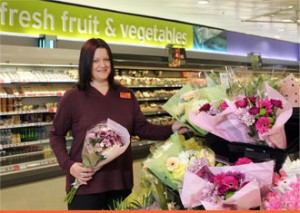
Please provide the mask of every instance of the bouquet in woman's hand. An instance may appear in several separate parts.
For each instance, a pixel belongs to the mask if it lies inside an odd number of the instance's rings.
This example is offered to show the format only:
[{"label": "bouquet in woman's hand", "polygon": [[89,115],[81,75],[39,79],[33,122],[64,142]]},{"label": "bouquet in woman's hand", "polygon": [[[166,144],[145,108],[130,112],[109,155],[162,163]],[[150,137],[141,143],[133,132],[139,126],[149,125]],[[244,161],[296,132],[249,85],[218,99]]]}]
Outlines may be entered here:
[{"label": "bouquet in woman's hand", "polygon": [[259,207],[261,203],[261,191],[263,194],[270,185],[271,187],[274,164],[273,160],[268,162],[258,163],[247,162],[247,164],[241,164],[239,163],[231,166],[215,167],[210,167],[206,165],[202,165],[197,169],[189,167],[186,171],[184,178],[182,190],[180,194],[181,200],[183,204],[186,208],[191,208],[202,205],[205,209],[210,210],[233,209],[247,209]]},{"label": "bouquet in woman's hand", "polygon": [[[92,168],[98,170],[106,164],[110,162],[122,154],[127,148],[130,143],[130,136],[126,128],[117,123],[110,119],[105,122],[101,122],[97,124],[87,131],[84,142],[82,153],[82,163],[84,167],[88,168]],[[65,198],[65,200],[69,203],[71,202],[77,190],[81,185],[80,180],[76,179],[71,189]]]},{"label": "bouquet in woman's hand", "polygon": [[226,104],[223,104],[224,110],[214,115],[209,114],[210,111],[201,110],[203,106],[200,108],[198,113],[190,112],[189,116],[190,120],[193,124],[214,134],[228,141],[234,142],[255,143],[259,143],[266,142],[270,147],[274,147],[282,149],[286,148],[286,137],[284,127],[284,125],[291,116],[292,114],[292,107],[284,98],[281,94],[266,84],[264,92],[266,92],[261,97],[257,96],[247,97],[238,96],[232,101],[226,100]]}]

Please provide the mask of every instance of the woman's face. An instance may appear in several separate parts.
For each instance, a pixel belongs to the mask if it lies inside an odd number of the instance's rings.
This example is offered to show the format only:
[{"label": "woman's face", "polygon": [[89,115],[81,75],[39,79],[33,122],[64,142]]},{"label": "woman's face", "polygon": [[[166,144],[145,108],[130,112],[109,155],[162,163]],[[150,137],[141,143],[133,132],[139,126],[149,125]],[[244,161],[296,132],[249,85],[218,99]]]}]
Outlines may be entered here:
[{"label": "woman's face", "polygon": [[92,77],[92,81],[100,82],[106,82],[108,81],[108,77],[111,72],[110,58],[109,57],[107,50],[104,48],[97,48],[95,52],[93,60]]}]

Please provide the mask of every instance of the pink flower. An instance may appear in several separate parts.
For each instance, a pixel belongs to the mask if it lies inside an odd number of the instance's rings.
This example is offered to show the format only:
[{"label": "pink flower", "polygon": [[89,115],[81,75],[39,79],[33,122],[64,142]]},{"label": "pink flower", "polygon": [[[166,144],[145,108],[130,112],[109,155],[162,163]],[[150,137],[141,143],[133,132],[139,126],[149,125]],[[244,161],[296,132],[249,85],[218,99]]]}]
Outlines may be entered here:
[{"label": "pink flower", "polygon": [[218,194],[220,195],[224,195],[228,192],[230,188],[226,185],[218,185]]},{"label": "pink flower", "polygon": [[268,114],[272,113],[272,105],[270,101],[266,98],[258,100],[257,104],[257,108],[258,107],[261,109],[263,109],[267,111],[261,115],[270,115]]},{"label": "pink flower", "polygon": [[234,163],[231,165],[239,165],[248,164],[254,162],[250,159],[245,157],[241,158],[240,158]]},{"label": "pink flower", "polygon": [[239,185],[239,183],[237,179],[235,177],[231,176],[227,176],[222,180],[222,184],[226,186],[230,189],[237,190]]},{"label": "pink flower", "polygon": [[269,131],[270,123],[270,119],[266,117],[260,117],[255,125],[255,127],[259,134],[263,134]]},{"label": "pink flower", "polygon": [[217,185],[221,185],[222,183],[222,178],[223,180],[226,176],[226,174],[222,173],[219,174],[213,177],[213,181],[212,182]]},{"label": "pink flower", "polygon": [[228,106],[226,102],[225,101],[220,104],[220,108],[221,110],[225,110]]}]

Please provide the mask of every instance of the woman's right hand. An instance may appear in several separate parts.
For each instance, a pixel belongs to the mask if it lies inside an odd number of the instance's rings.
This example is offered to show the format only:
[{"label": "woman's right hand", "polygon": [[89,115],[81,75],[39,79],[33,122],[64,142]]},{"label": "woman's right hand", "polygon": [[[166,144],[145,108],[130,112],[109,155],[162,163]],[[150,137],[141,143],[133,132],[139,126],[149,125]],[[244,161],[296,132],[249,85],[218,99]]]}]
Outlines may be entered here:
[{"label": "woman's right hand", "polygon": [[92,169],[83,167],[83,165],[82,164],[77,162],[78,163],[75,163],[71,166],[70,171],[71,175],[73,175],[76,179],[80,181],[80,183],[86,185],[89,180],[91,180],[93,175],[94,175],[94,171]]}]

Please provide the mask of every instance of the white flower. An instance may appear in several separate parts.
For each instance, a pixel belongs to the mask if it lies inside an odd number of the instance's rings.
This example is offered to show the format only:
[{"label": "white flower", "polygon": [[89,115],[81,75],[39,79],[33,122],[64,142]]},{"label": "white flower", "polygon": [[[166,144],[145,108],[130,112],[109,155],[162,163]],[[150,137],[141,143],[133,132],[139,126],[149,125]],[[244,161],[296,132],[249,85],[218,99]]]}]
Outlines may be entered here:
[{"label": "white flower", "polygon": [[194,98],[196,97],[196,91],[190,91],[188,92],[187,92],[181,95],[180,100],[183,101],[189,101]]},{"label": "white flower", "polygon": [[180,158],[180,163],[184,165],[187,165],[192,161],[198,158],[197,156],[199,156],[199,151],[195,150],[185,150],[187,151],[183,151],[178,154],[179,160]]},{"label": "white flower", "polygon": [[250,126],[255,123],[255,117],[249,113],[247,112],[242,116],[241,120],[244,121],[242,122],[248,126]]},{"label": "white flower", "polygon": [[300,159],[299,159],[292,161],[291,162],[290,158],[287,158],[285,162],[282,167],[285,172],[286,173],[288,177],[299,176],[300,176]]},{"label": "white flower", "polygon": [[179,159],[176,157],[171,157],[167,159],[166,164],[167,170],[171,172],[175,170],[177,167],[178,169],[178,167],[180,163]]}]

